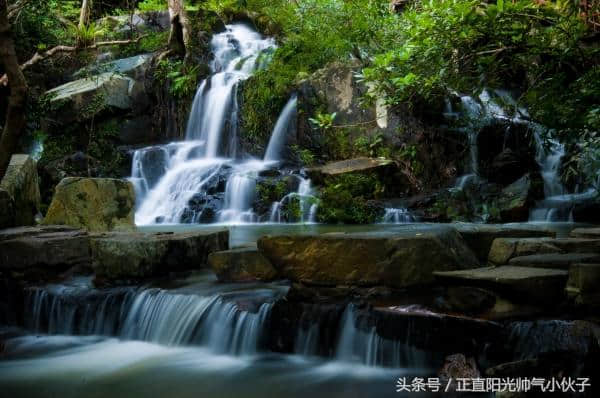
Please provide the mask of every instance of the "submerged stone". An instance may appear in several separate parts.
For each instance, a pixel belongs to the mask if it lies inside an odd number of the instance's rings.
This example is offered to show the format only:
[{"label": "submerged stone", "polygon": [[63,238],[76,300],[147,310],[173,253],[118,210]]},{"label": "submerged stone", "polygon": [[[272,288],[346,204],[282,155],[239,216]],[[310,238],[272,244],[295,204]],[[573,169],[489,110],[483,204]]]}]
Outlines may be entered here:
[{"label": "submerged stone", "polygon": [[456,231],[450,228],[442,228],[436,231],[416,232],[412,231],[353,234],[337,234],[313,236],[267,236],[259,239],[258,248],[269,260],[282,277],[301,282],[322,285],[359,285],[363,286],[384,285],[394,287],[406,287],[433,283],[433,271],[473,268],[479,264],[475,256]]},{"label": "submerged stone", "polygon": [[172,272],[199,270],[206,267],[208,254],[219,251],[226,250],[228,246],[229,234],[227,230],[181,233],[114,233],[94,235],[91,242],[93,266],[98,280],[139,280],[166,275]]},{"label": "submerged stone", "polygon": [[135,195],[133,186],[129,181],[116,179],[71,177],[64,179],[59,183],[43,223],[47,225],[57,224],[85,228],[91,231],[108,231],[117,229],[134,230],[134,217]]}]

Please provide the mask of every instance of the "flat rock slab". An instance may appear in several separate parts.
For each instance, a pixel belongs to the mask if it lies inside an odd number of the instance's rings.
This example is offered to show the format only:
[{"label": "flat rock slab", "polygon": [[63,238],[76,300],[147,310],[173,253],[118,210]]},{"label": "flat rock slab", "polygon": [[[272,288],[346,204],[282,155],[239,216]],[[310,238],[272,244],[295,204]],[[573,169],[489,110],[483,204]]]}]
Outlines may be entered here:
[{"label": "flat rock slab", "polygon": [[570,238],[561,238],[557,239],[545,238],[499,238],[494,240],[489,255],[488,260],[491,264],[498,265],[503,265],[508,263],[511,258],[539,254],[583,253],[600,253],[600,239]]},{"label": "flat rock slab", "polygon": [[596,238],[600,239],[600,227],[595,227],[597,228],[577,228],[572,231],[571,230],[570,236],[576,238]]},{"label": "flat rock slab", "polygon": [[486,267],[468,270],[443,272],[435,272],[434,275],[442,281],[457,283],[468,285],[473,285],[485,288],[489,288],[515,295],[522,301],[527,301],[531,299],[542,302],[552,301],[560,298],[568,277],[568,272],[564,270],[537,268],[514,266],[503,266],[499,267]]},{"label": "flat rock slab", "polygon": [[72,267],[91,264],[90,251],[90,239],[88,234],[82,230],[60,226],[46,226],[44,227],[23,227],[0,230],[0,270],[10,270],[24,272],[30,269],[37,268],[53,272],[67,269]]},{"label": "flat rock slab", "polygon": [[277,272],[268,259],[255,248],[249,247],[211,253],[208,257],[208,263],[217,276],[218,280],[224,282],[236,282],[267,281],[274,280],[277,276]]},{"label": "flat rock slab", "polygon": [[206,266],[208,255],[213,252],[222,251],[228,249],[229,231],[225,230],[182,233],[112,233],[93,235],[91,242],[93,266],[97,276],[100,280],[139,280],[169,274],[167,273],[201,269]]},{"label": "flat rock slab", "polygon": [[571,265],[577,263],[589,263],[600,262],[600,254],[596,253],[567,253],[563,254],[551,253],[549,254],[539,254],[512,258],[509,262],[510,265],[525,267],[530,267],[547,268],[568,270]]},{"label": "flat rock slab", "polygon": [[396,163],[389,159],[360,157],[336,162],[332,162],[320,167],[310,168],[306,170],[307,175],[317,183],[321,183],[328,177],[333,177],[345,174],[372,172],[391,174],[395,173],[398,169]]},{"label": "flat rock slab", "polygon": [[285,235],[281,236],[266,236],[258,239],[258,248],[269,260],[280,275],[293,281],[325,286],[345,285],[356,286],[387,286],[400,288],[428,284],[434,281],[433,271],[473,268],[479,265],[477,258],[454,229],[448,227],[426,232],[386,232],[351,234],[332,234],[312,236]]},{"label": "flat rock slab", "polygon": [[519,224],[509,225],[482,225],[457,223],[453,225],[462,236],[465,241],[475,253],[481,262],[486,262],[494,240],[500,238],[520,238],[543,237],[555,237],[556,233],[541,226]]}]

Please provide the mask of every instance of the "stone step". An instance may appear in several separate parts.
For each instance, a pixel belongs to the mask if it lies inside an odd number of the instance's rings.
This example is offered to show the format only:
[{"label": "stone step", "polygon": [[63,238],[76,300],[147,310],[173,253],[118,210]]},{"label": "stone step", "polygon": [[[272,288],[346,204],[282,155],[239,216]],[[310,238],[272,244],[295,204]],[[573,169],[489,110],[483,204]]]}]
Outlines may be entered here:
[{"label": "stone step", "polygon": [[481,262],[485,263],[495,240],[501,238],[555,238],[556,232],[549,230],[544,226],[525,224],[515,224],[507,225],[501,224],[493,225],[495,224],[484,225],[478,224],[458,223],[453,225],[458,231],[469,246],[475,253]]},{"label": "stone step", "polygon": [[517,257],[512,258],[509,262],[510,265],[523,267],[546,268],[568,270],[572,264],[581,263],[591,263],[600,262],[600,254],[596,253],[550,253],[548,254],[539,254]]},{"label": "stone step", "polygon": [[266,257],[281,276],[292,281],[323,286],[384,286],[400,288],[430,284],[435,280],[431,272],[437,270],[454,270],[478,267],[479,262],[457,231],[450,227],[440,226],[434,229],[385,231],[381,232],[301,236],[297,235],[265,236],[258,240],[258,248]]},{"label": "stone step", "polygon": [[600,253],[600,239],[572,238],[560,238],[556,239],[544,238],[499,238],[495,239],[489,252],[488,262],[493,265],[501,265],[508,264],[511,258],[538,254],[590,253]]},{"label": "stone step", "polygon": [[229,233],[227,229],[222,230],[176,233],[113,232],[93,235],[91,239],[91,250],[94,270],[96,274],[98,282],[107,281],[130,281],[141,280],[166,275],[172,272],[199,270],[205,267],[210,253],[228,249]]},{"label": "stone step", "polygon": [[247,247],[211,253],[208,258],[208,263],[221,282],[239,282],[262,281],[269,281],[274,280],[277,276],[277,272],[273,267],[268,259],[254,247]]},{"label": "stone step", "polygon": [[570,236],[576,238],[596,238],[600,239],[600,227],[596,227],[594,228],[577,228],[572,231],[571,230]]},{"label": "stone step", "polygon": [[487,288],[513,296],[517,300],[523,302],[533,301],[541,303],[546,303],[560,300],[568,277],[568,272],[564,270],[511,266],[488,267],[466,270],[433,272],[437,279],[443,282]]}]

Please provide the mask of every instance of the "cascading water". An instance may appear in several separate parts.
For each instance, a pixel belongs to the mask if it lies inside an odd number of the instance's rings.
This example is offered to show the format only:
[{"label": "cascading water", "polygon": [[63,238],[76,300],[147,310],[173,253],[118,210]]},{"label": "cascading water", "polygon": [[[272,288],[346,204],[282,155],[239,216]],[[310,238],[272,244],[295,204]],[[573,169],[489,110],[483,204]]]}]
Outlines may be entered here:
[{"label": "cascading water", "polygon": [[408,209],[404,208],[386,208],[383,218],[383,224],[395,224],[410,223],[415,221],[415,219]]},{"label": "cascading water", "polygon": [[[136,224],[179,223],[189,211],[190,200],[210,190],[215,190],[221,175],[230,173],[238,164],[235,160],[237,145],[237,111],[236,90],[238,83],[248,78],[261,64],[260,55],[275,48],[274,41],[261,35],[242,24],[228,25],[225,32],[214,35],[211,42],[214,58],[211,65],[212,75],[200,84],[194,99],[186,131],[186,141],[161,147],[145,148],[135,151],[132,169],[132,176],[139,201],[136,213]],[[234,174],[233,181],[228,181],[224,208],[217,218],[221,222],[239,221],[249,221],[247,201],[255,187],[252,183]],[[167,153],[162,169],[158,170],[151,156],[146,162],[149,152],[158,150]],[[196,221],[198,213],[190,218]]]},{"label": "cascading water", "polygon": [[293,95],[283,109],[278,119],[274,128],[269,142],[264,157],[264,161],[281,161],[281,154],[285,141],[286,135],[289,130],[291,121],[295,119],[297,103],[297,97]]},{"label": "cascading water", "polygon": [[310,179],[298,176],[299,181],[298,190],[285,195],[281,200],[272,204],[270,212],[269,222],[274,223],[282,223],[284,218],[282,215],[283,210],[286,205],[290,205],[293,201],[297,201],[299,213],[299,219],[294,221],[305,223],[316,223],[316,215],[318,207],[318,203],[315,198]]}]

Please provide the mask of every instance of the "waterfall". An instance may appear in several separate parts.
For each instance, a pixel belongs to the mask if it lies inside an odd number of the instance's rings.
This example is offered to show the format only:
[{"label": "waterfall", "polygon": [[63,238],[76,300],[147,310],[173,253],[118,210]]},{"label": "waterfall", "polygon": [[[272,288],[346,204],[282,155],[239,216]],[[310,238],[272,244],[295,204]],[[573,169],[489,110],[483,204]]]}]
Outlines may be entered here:
[{"label": "waterfall", "polygon": [[405,208],[386,208],[383,219],[383,223],[399,224],[404,223],[410,223],[415,221],[415,219],[409,211]]},{"label": "waterfall", "polygon": [[238,355],[257,353],[265,323],[269,315],[272,304],[268,302],[260,303],[256,312],[241,310],[234,301],[226,301],[223,294],[196,295],[192,294],[182,294],[156,288],[124,288],[107,291],[98,291],[85,287],[72,287],[57,285],[52,285],[42,288],[33,288],[26,290],[25,307],[28,314],[25,325],[30,330],[55,334],[92,335],[117,336],[123,339],[148,341],[168,345],[197,345],[210,347],[215,352]]},{"label": "waterfall", "polygon": [[[189,206],[191,200],[215,187],[221,176],[233,176],[228,182],[224,209],[217,219],[221,222],[240,221],[252,221],[248,203],[250,197],[249,190],[254,190],[253,183],[246,177],[233,173],[231,169],[237,167],[244,170],[235,160],[237,145],[237,107],[236,90],[239,83],[249,77],[261,63],[260,55],[276,48],[273,39],[265,38],[242,23],[226,26],[226,31],[212,36],[211,45],[214,58],[211,64],[212,74],[199,84],[188,120],[185,141],[157,147],[143,148],[133,153],[132,178],[138,199],[136,224],[179,223],[190,211]],[[159,151],[160,166],[155,163]]]},{"label": "waterfall", "polygon": [[305,223],[316,223],[316,215],[318,208],[318,203],[315,197],[314,191],[311,185],[311,180],[298,176],[299,181],[299,185],[296,192],[292,192],[286,195],[278,202],[274,202],[271,207],[269,222],[276,223],[282,222],[282,211],[285,205],[291,205],[293,201],[297,201],[299,215],[298,213],[299,219],[295,220],[288,220],[288,222],[295,221]]},{"label": "waterfall", "polygon": [[290,121],[294,119],[296,115],[297,98],[296,95],[292,96],[283,109],[278,119],[274,128],[264,156],[264,161],[281,161],[281,152],[285,143],[287,134],[290,126]]}]

